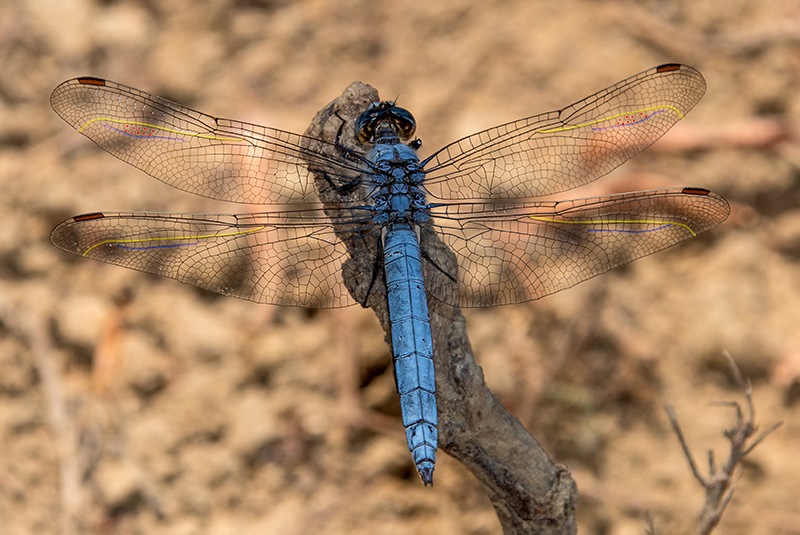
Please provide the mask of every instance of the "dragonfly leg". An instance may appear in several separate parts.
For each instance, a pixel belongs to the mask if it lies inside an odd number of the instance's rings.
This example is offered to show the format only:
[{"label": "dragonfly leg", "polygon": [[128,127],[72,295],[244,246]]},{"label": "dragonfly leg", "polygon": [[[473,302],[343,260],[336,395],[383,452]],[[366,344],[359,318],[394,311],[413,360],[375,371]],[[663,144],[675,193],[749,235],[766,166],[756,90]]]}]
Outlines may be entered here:
[{"label": "dragonfly leg", "polygon": [[424,248],[421,248],[421,257],[429,263],[435,268],[452,282],[457,283],[458,281],[455,275],[451,273],[446,270],[441,266],[430,256],[429,256]]},{"label": "dragonfly leg", "polygon": [[343,117],[340,116],[337,109],[334,114],[341,122],[338,128],[337,133],[333,141],[334,146],[339,150],[344,157],[354,162],[355,163],[366,164],[374,169],[373,163],[356,151],[348,147],[343,143],[341,141],[346,121]]},{"label": "dragonfly leg", "polygon": [[317,175],[322,178],[331,189],[333,189],[338,196],[346,196],[359,188],[361,184],[360,178],[355,178],[343,184],[338,184],[329,177],[328,174],[322,171],[317,171]]},{"label": "dragonfly leg", "polygon": [[378,253],[374,258],[371,277],[369,285],[360,304],[365,308],[367,308],[369,299],[376,288],[379,278],[383,273],[383,257],[384,257],[382,240],[378,239],[377,242]]}]

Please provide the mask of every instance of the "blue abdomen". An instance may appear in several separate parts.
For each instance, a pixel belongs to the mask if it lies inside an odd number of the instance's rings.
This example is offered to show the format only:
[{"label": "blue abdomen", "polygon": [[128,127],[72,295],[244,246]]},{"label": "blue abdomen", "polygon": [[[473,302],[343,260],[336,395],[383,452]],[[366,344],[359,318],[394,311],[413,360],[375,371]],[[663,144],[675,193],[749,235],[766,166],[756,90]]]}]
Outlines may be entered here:
[{"label": "blue abdomen", "polygon": [[424,484],[431,485],[438,439],[432,340],[426,295],[423,281],[420,248],[416,233],[410,223],[391,224],[387,229],[384,246],[386,283],[390,319],[393,357],[398,392],[400,396],[402,416],[406,432],[408,445]]}]

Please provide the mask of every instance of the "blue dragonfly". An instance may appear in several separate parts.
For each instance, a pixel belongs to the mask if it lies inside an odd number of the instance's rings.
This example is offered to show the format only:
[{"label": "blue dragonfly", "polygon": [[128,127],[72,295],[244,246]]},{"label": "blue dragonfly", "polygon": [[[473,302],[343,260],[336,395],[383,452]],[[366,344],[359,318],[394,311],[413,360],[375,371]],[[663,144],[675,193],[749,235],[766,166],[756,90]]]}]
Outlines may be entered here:
[{"label": "blue dragonfly", "polygon": [[[52,92],[51,106],[67,123],[113,155],[173,187],[217,200],[271,206],[268,211],[237,214],[133,213],[94,212],[72,217],[55,227],[50,238],[56,246],[74,254],[172,278],[216,292],[262,303],[310,307],[337,307],[383,299],[389,311],[394,370],[408,446],[424,485],[432,484],[439,435],[429,303],[466,307],[506,305],[537,299],[694,236],[726,220],[730,209],[724,198],[704,188],[689,187],[617,194],[573,200],[534,200],[588,183],[606,174],[653,143],[695,106],[706,90],[701,73],[686,65],[664,64],[638,74],[564,108],[511,122],[459,139],[420,161],[413,114],[391,102],[366,102],[356,117],[339,117],[340,125],[332,139],[298,134],[208,115],[104,78],[83,77],[64,82]],[[372,251],[371,272],[351,273],[355,251]],[[354,276],[360,280],[360,290],[348,283]]]}]

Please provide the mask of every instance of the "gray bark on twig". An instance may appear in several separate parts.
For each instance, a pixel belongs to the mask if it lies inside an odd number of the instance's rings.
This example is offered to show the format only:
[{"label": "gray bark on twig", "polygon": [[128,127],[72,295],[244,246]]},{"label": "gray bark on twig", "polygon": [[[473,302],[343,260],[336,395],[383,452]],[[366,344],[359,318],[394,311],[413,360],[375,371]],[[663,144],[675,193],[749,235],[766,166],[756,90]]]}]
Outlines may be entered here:
[{"label": "gray bark on twig", "polygon": [[[507,412],[487,387],[480,367],[476,364],[466,332],[466,323],[460,309],[429,299],[435,363],[441,449],[464,464],[482,484],[495,508],[505,533],[574,533],[576,529],[575,512],[577,500],[576,486],[567,469],[552,460],[537,441],[516,418]],[[351,258],[344,264],[344,279],[352,295],[375,312],[390,342],[390,328],[383,276],[380,265],[375,260],[380,253],[375,235],[360,239],[337,228],[337,233],[347,246]],[[356,142],[353,123],[370,103],[379,99],[376,89],[356,81],[317,115],[304,135],[332,143],[336,141],[357,153],[362,153],[366,150]],[[440,266],[452,266],[456,259],[431,229],[422,227],[421,240],[426,254]],[[325,208],[341,208],[343,200],[320,175],[314,175]],[[426,271],[425,278],[435,284],[447,284],[446,278]]]}]

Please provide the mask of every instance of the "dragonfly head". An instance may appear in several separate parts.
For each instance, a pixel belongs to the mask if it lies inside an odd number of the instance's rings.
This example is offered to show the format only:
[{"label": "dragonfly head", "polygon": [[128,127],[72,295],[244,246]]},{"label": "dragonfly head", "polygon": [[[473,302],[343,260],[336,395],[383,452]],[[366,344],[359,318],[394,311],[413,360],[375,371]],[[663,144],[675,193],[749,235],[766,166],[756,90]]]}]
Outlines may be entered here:
[{"label": "dragonfly head", "polygon": [[379,139],[387,135],[393,135],[399,137],[401,141],[407,141],[414,135],[416,124],[414,117],[409,111],[399,107],[389,100],[382,102],[373,102],[368,109],[359,116],[355,124],[356,135],[361,143],[374,143]]}]

